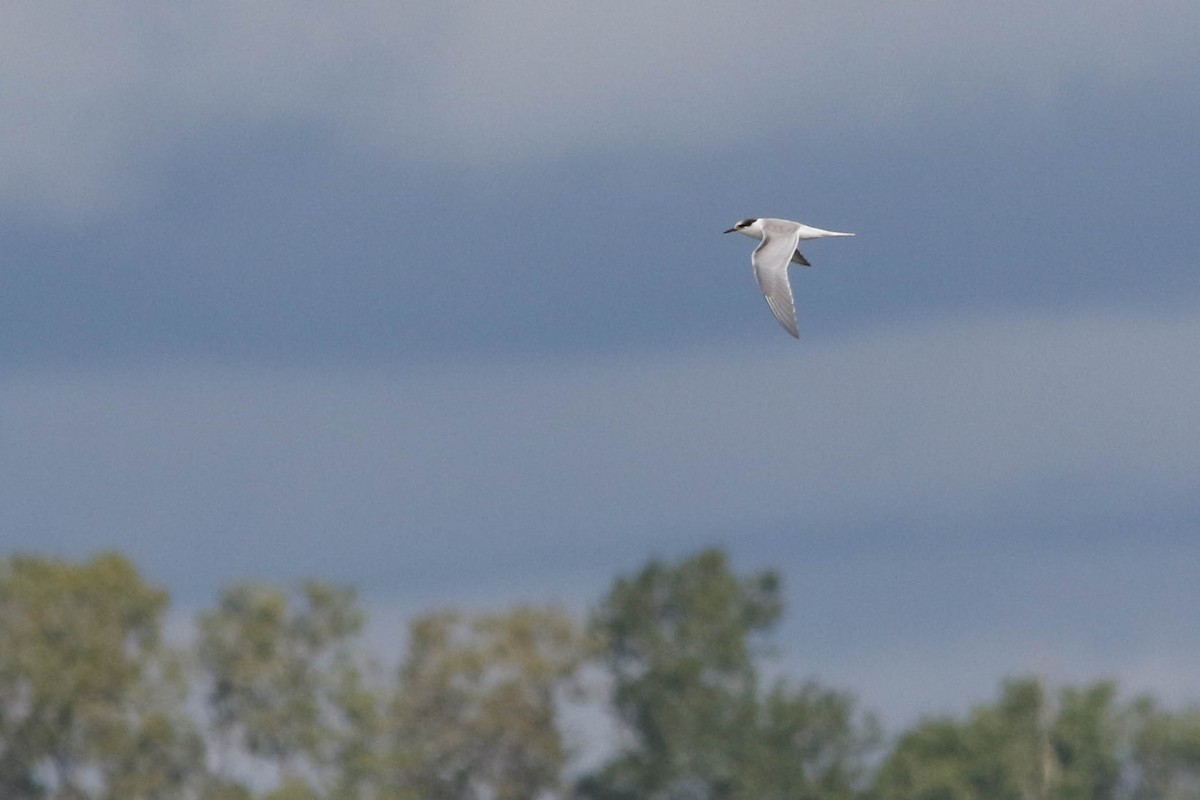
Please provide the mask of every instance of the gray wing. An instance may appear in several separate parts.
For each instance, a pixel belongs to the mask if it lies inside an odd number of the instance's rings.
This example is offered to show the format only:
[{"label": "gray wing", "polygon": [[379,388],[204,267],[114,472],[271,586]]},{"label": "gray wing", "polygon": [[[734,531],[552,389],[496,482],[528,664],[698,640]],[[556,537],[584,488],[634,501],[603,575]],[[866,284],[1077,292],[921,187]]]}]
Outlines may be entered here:
[{"label": "gray wing", "polygon": [[773,313],[782,326],[794,337],[798,338],[794,303],[787,272],[799,239],[799,228],[794,233],[766,235],[752,254],[752,262],[757,281]]}]

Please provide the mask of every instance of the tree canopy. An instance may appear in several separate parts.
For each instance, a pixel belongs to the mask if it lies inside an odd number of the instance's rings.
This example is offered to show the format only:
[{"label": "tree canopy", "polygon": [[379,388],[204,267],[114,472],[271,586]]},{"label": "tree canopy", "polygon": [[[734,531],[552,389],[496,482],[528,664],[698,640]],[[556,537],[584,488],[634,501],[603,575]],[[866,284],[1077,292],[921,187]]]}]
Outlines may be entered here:
[{"label": "tree canopy", "polygon": [[705,550],[674,565],[653,561],[632,577],[618,579],[595,613],[593,625],[604,643],[603,658],[614,680],[613,707],[628,733],[629,744],[609,764],[580,783],[581,795],[602,800],[691,797],[738,800],[802,797],[821,798],[852,797],[857,770],[854,759],[866,748],[867,737],[856,728],[851,697],[810,683],[795,687],[781,681],[764,692],[756,653],[783,612],[779,577],[773,570],[742,577],[733,572],[723,551]]},{"label": "tree canopy", "polygon": [[[401,663],[385,668],[362,636],[365,614],[353,590],[312,579],[288,588],[247,582],[230,585],[196,621],[196,637],[175,649],[163,643],[162,626],[169,599],[117,553],[78,562],[18,554],[0,561],[0,799],[9,800],[577,800],[1194,800],[1200,797],[1200,706],[1167,709],[1152,697],[1123,698],[1113,683],[1050,687],[1036,677],[1008,679],[995,697],[961,717],[928,717],[886,739],[848,691],[790,677],[772,659],[774,632],[784,613],[780,575],[772,570],[739,574],[721,550],[708,549],[673,562],[655,560],[615,580],[584,620],[551,606],[429,611],[412,617]],[[581,773],[565,713],[614,722],[605,757]]]}]

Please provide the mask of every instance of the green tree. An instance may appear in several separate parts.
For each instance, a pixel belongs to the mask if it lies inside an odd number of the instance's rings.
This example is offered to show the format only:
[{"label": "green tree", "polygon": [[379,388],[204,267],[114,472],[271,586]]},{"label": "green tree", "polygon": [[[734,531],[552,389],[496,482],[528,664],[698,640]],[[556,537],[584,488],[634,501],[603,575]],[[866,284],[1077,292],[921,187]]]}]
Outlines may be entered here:
[{"label": "green tree", "polygon": [[1126,712],[1116,704],[1116,685],[1109,682],[1101,682],[1082,688],[1065,688],[1059,693],[1057,713],[1049,733],[1052,762],[1050,796],[1064,800],[1107,800],[1118,797],[1121,789],[1122,768],[1119,752],[1127,735]]},{"label": "green tree", "polygon": [[366,687],[353,643],[365,620],[352,591],[308,580],[294,597],[272,587],[243,583],[223,591],[217,610],[201,615],[198,661],[208,686],[207,704],[222,763],[220,772],[227,772],[231,756],[238,753],[274,765],[279,771],[283,796],[298,797],[306,790],[349,798],[358,796],[360,785],[370,782],[372,744],[369,740],[378,702]]},{"label": "green tree", "polygon": [[185,688],[177,659],[160,641],[161,618],[167,602],[166,592],[145,583],[132,565],[121,556],[108,554],[79,565],[51,558],[18,555],[0,563],[0,796],[7,799],[117,797],[139,800],[186,797],[196,789],[203,766],[203,746],[183,710]]},{"label": "green tree", "polygon": [[997,703],[975,708],[967,720],[960,722],[945,718],[925,721],[903,735],[877,775],[876,796],[883,800],[1109,800],[1120,796],[1121,764],[1118,755],[1124,729],[1122,711],[1114,705],[1115,687],[1108,683],[1098,683],[1082,689],[1065,688],[1054,703],[1036,678],[1004,682]]},{"label": "green tree", "polygon": [[454,613],[429,614],[413,621],[408,651],[401,668],[390,728],[393,743],[386,796],[400,800],[469,800],[473,798],[527,800],[558,789],[566,754],[556,722],[557,700],[572,687],[576,670],[587,654],[585,640],[574,620],[556,609],[518,608],[508,613],[467,617]]},{"label": "green tree", "polygon": [[730,799],[851,798],[861,770],[859,758],[869,739],[854,720],[851,698],[810,684],[796,688],[782,682],[765,692],[761,690],[757,662],[765,644],[763,637],[782,616],[780,580],[772,570],[742,578],[733,573],[722,550],[705,550],[672,566],[655,560],[630,578],[619,578],[594,616],[594,627],[605,644],[603,660],[613,679],[613,707],[631,743],[601,770],[583,779],[578,788],[581,795],[604,800],[690,798]]},{"label": "green tree", "polygon": [[155,712],[145,717],[138,729],[132,731],[119,749],[104,794],[105,800],[172,800],[186,796],[204,796],[207,776],[203,768],[205,753],[203,741],[193,722],[180,709],[173,713]]},{"label": "green tree", "polygon": [[1137,784],[1133,794],[1134,800],[1194,800],[1200,796],[1200,706],[1173,713],[1163,710],[1150,698],[1142,698],[1134,702],[1134,715],[1137,721],[1134,737],[1132,759],[1137,777]]},{"label": "green tree", "polygon": [[787,798],[855,798],[866,774],[865,756],[874,749],[879,738],[878,727],[873,717],[856,717],[854,699],[850,694],[827,689],[811,681],[795,687],[780,681],[758,704],[758,714],[750,741],[753,749],[742,770],[742,788],[737,797],[783,800]]}]

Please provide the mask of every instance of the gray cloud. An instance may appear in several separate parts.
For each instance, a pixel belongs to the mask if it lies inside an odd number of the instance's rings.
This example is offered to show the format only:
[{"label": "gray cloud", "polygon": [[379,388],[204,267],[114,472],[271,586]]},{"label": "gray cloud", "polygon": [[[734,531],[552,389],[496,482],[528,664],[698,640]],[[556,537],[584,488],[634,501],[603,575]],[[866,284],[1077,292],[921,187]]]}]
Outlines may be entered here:
[{"label": "gray cloud", "polygon": [[1192,312],[948,319],[836,341],[794,343],[768,328],[756,348],[683,352],[602,361],[476,363],[420,368],[267,370],[185,366],[124,370],[9,373],[0,384],[0,520],[4,549],[81,554],[119,547],[192,608],[230,579],[314,576],[358,584],[381,615],[373,634],[394,651],[404,616],[434,606],[561,600],[578,608],[598,597],[611,577],[655,554],[677,554],[710,544],[727,545],[745,568],[776,567],[787,577],[792,608],[782,641],[789,665],[854,688],[893,720],[982,698],[1002,673],[1036,670],[1065,679],[1111,675],[1175,699],[1199,688],[1179,670],[1200,656],[1190,617],[1199,599],[1193,575],[1200,447],[1193,400],[1200,392],[1195,350],[1200,316]]},{"label": "gray cloud", "polygon": [[[6,377],[0,398],[5,426],[2,523],[23,545],[77,548],[101,542],[154,552],[171,575],[175,547],[190,551],[188,576],[206,564],[215,576],[268,556],[282,571],[335,566],[344,555],[349,572],[374,562],[466,555],[476,543],[498,550],[509,536],[525,553],[575,535],[588,540],[734,525],[866,526],[887,519],[949,531],[984,510],[1043,517],[1076,502],[1117,518],[1131,509],[1188,506],[1200,470],[1200,433],[1192,423],[1200,379],[1188,342],[1196,341],[1197,318],[1094,315],[1062,319],[1026,317],[932,324],[925,330],[878,331],[855,340],[788,348],[773,341],[762,355],[741,350],[579,364],[510,363],[392,372],[361,369],[295,371],[186,368]],[[325,559],[329,536],[345,545]]]},{"label": "gray cloud", "polygon": [[0,50],[9,80],[4,99],[14,123],[0,143],[0,194],[8,204],[78,215],[130,199],[152,184],[158,162],[205,129],[304,123],[331,132],[349,147],[363,147],[393,161],[430,158],[469,162],[524,159],[560,152],[633,145],[703,150],[790,129],[819,137],[864,127],[909,126],[935,112],[970,116],[1011,105],[1035,109],[1052,103],[1084,84],[1131,92],[1182,83],[1186,97],[1195,95],[1191,32],[1200,21],[1195,4],[1180,1],[1135,9],[1116,1],[1091,4],[1085,13],[1073,4],[1024,2],[992,7],[935,2],[913,4],[761,3],[732,9],[726,4],[620,3],[595,9],[547,3],[444,7],[372,2],[335,7],[210,2],[153,9],[130,3],[111,4],[90,14],[70,4],[7,2]]}]

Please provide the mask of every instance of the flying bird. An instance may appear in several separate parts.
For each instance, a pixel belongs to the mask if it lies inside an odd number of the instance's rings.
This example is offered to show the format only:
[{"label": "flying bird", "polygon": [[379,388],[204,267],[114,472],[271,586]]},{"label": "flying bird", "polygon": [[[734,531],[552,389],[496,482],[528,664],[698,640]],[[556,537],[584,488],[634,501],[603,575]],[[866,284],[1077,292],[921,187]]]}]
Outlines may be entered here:
[{"label": "flying bird", "polygon": [[751,256],[756,279],[775,317],[792,336],[798,338],[798,331],[794,303],[788,276],[788,266],[793,262],[807,267],[812,265],[797,248],[798,243],[803,240],[831,237],[853,236],[855,234],[820,229],[790,220],[771,218],[743,219],[723,233],[736,232],[761,240]]}]

